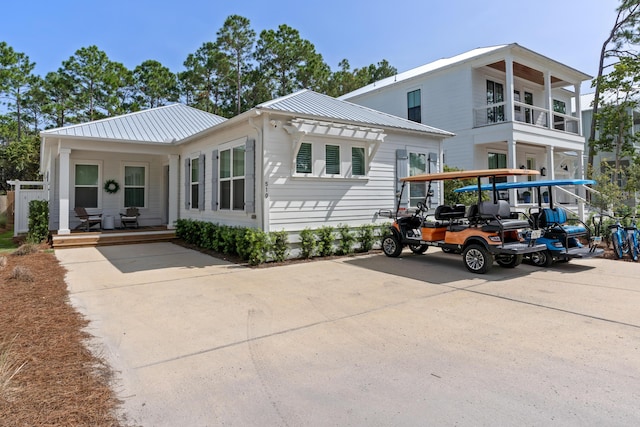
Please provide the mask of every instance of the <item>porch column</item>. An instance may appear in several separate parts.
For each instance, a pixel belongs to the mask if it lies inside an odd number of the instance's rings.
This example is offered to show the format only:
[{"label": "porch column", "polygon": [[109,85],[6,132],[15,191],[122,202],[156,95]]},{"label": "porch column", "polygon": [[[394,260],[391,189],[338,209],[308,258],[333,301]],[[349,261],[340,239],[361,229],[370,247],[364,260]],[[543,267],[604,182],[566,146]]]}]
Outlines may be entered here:
[{"label": "porch column", "polygon": [[65,148],[61,148],[59,151],[59,169],[58,173],[59,181],[59,224],[58,235],[66,235],[70,234],[69,222],[70,200],[70,155],[71,149]]},{"label": "porch column", "polygon": [[553,126],[553,101],[551,91],[551,74],[548,70],[544,72],[544,88],[545,98],[547,113],[547,127],[552,130]]},{"label": "porch column", "polygon": [[505,99],[506,103],[505,114],[506,114],[505,118],[506,122],[512,122],[514,118],[515,114],[514,107],[514,89],[513,66],[513,59],[511,55],[509,55],[505,58],[506,80],[506,95]]},{"label": "porch column", "polygon": [[[513,169],[518,168],[516,161],[516,140],[510,137],[507,141],[507,167]],[[517,193],[515,189],[511,189],[509,192],[509,200],[511,201],[511,205],[515,206],[517,203]],[[509,176],[508,179],[509,182],[516,182],[516,176]]]},{"label": "porch column", "polygon": [[[577,179],[584,179],[584,152],[579,150],[578,155],[578,168]],[[585,214],[585,208],[583,200],[578,200],[578,214],[581,220],[584,222],[586,217]],[[577,193],[580,198],[586,199],[586,193],[585,186],[581,185],[577,187]]]},{"label": "porch column", "polygon": [[547,146],[547,157],[546,174],[546,178],[541,178],[544,179],[551,180],[555,179],[554,172],[555,167],[554,162],[554,147],[552,146]]},{"label": "porch column", "polygon": [[175,229],[175,223],[179,218],[179,175],[179,156],[175,154],[171,154],[169,157],[169,172],[168,205],[168,210],[167,229]]}]

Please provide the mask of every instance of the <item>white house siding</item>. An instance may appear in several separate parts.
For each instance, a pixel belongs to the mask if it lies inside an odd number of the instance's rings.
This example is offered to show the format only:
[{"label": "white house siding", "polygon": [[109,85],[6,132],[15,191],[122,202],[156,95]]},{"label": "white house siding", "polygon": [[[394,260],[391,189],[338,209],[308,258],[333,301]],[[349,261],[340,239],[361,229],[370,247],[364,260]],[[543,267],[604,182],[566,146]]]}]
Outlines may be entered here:
[{"label": "white house siding", "polygon": [[[261,218],[260,214],[261,204],[256,190],[256,212],[252,213],[236,210],[212,210],[212,180],[213,162],[218,160],[212,158],[213,151],[228,148],[231,143],[243,143],[250,138],[258,140],[256,130],[246,123],[228,128],[181,146],[180,161],[179,185],[178,189],[179,195],[179,218],[210,222],[225,225],[261,228]],[[185,159],[198,156],[204,154],[205,165],[204,192],[205,198],[203,210],[191,206],[187,209],[185,205],[185,180]],[[245,172],[249,166],[245,165]]]},{"label": "white house siding", "polygon": [[[291,137],[284,130],[276,130],[265,132],[265,176],[267,177],[269,221],[268,226],[270,231],[284,230],[295,233],[306,228],[314,229],[325,225],[336,226],[343,224],[353,227],[364,224],[379,224],[390,220],[376,216],[379,209],[394,209],[395,204],[396,162],[396,149],[405,149],[409,146],[421,148],[423,152],[439,152],[439,140],[402,134],[387,130],[387,135],[371,162],[368,176],[356,178],[306,177],[292,176],[292,167],[293,145]],[[328,143],[340,145],[347,148],[340,153],[349,153],[354,141],[312,137],[306,137],[302,140],[318,144]],[[340,158],[343,164],[351,159]]]}]

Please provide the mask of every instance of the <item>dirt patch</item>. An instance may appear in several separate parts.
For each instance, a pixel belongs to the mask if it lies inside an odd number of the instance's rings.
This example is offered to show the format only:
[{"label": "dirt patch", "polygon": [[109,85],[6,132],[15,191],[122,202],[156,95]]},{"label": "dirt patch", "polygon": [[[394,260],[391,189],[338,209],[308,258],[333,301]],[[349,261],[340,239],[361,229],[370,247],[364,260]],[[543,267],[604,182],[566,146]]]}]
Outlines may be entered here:
[{"label": "dirt patch", "polygon": [[123,426],[116,413],[119,402],[110,387],[111,371],[107,365],[93,354],[88,347],[89,335],[83,330],[89,322],[70,305],[66,285],[64,281],[65,271],[47,247],[38,247],[36,252],[20,256],[14,255],[0,256],[0,334],[0,424],[10,426]]}]

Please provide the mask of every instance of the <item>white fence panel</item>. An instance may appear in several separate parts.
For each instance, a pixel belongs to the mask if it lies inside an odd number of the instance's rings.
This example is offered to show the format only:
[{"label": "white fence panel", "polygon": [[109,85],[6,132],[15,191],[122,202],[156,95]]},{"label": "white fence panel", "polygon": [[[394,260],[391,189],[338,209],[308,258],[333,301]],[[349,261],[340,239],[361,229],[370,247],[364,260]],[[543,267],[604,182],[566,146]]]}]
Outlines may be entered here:
[{"label": "white fence panel", "polygon": [[[10,181],[9,183],[15,186],[14,235],[15,236],[29,232],[28,231],[29,203],[33,200],[48,200],[44,182],[30,181]],[[22,188],[23,186],[34,187],[42,187],[39,189],[27,188],[29,189]]]}]

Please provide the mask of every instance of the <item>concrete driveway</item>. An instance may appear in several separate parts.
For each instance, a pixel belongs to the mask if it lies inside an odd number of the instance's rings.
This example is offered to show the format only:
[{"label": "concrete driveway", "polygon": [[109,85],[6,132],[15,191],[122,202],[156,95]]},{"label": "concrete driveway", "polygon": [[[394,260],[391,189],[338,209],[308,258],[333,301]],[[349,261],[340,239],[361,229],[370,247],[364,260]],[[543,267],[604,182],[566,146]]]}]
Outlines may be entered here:
[{"label": "concrete driveway", "polygon": [[124,402],[124,410],[129,420],[143,426],[374,426],[585,425],[629,426],[640,424],[640,263],[594,259],[561,264],[546,270],[524,264],[514,270],[495,267],[489,274],[477,276],[467,272],[460,258],[432,249],[420,257],[407,252],[395,259],[375,255],[253,269],[238,266],[168,243],[155,244],[56,250],[56,255],[68,272],[67,279],[72,301],[91,321],[90,329],[101,352],[119,374],[116,388]]}]

